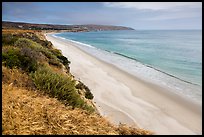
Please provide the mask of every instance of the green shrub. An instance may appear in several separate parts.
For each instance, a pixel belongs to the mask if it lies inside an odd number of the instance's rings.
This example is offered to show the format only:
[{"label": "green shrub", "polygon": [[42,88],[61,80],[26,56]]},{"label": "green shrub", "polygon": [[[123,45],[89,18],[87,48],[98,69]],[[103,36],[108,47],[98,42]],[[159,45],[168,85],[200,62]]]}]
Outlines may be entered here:
[{"label": "green shrub", "polygon": [[90,91],[91,90],[89,90],[85,92],[85,98],[89,99],[93,99],[94,96],[93,95]]},{"label": "green shrub", "polygon": [[26,38],[31,40],[35,42],[41,44],[39,45],[44,45],[42,46],[47,45],[43,43],[46,43],[44,41],[39,39],[39,38],[35,33],[31,32],[24,32],[22,33],[17,33],[12,36],[14,36],[18,38]]},{"label": "green shrub", "polygon": [[14,45],[17,47],[28,47],[33,49],[36,48],[40,48],[41,46],[33,41],[29,39],[25,38],[19,38],[15,43]]},{"label": "green shrub", "polygon": [[49,59],[48,63],[50,64],[61,68],[62,66],[58,60],[53,59]]},{"label": "green shrub", "polygon": [[56,56],[52,54],[49,50],[42,47],[38,48],[35,49],[42,53],[49,59],[53,59],[58,60]]},{"label": "green shrub", "polygon": [[79,81],[79,82],[76,86],[77,89],[81,89],[81,91],[84,87],[84,84],[83,83]]},{"label": "green shrub", "polygon": [[62,54],[60,50],[56,49],[52,49],[51,51],[60,61],[64,66],[65,64],[65,66],[70,64],[70,60],[69,62],[68,59],[64,56]]},{"label": "green shrub", "polygon": [[2,64],[10,68],[14,68],[16,65],[16,67],[20,67],[20,63],[21,63],[19,58],[20,54],[20,52],[19,48],[14,48],[10,47],[12,48],[7,48],[6,50],[2,51]]},{"label": "green shrub", "polygon": [[34,60],[39,61],[37,62],[41,62],[47,59],[46,58],[41,52],[39,52],[35,51],[37,50],[32,50],[31,48],[27,47],[22,47],[21,50],[21,54],[25,55],[33,59]]},{"label": "green shrub", "polygon": [[63,64],[64,65],[66,66],[70,64],[70,60],[69,62],[68,60],[65,56],[61,55],[62,56],[57,56],[58,60],[59,58],[60,60]]},{"label": "green shrub", "polygon": [[75,87],[78,89],[82,89],[80,90],[85,89],[85,98],[89,99],[93,99],[94,96],[93,95],[90,91],[90,89],[85,85],[81,82],[79,80],[79,82]]},{"label": "green shrub", "polygon": [[51,49],[52,47],[52,43],[51,42],[46,40],[47,41],[41,40],[39,43],[44,47]]},{"label": "green shrub", "polygon": [[15,68],[13,67],[21,68],[21,69],[26,71],[29,72],[35,71],[37,68],[37,64],[36,60],[35,60],[32,58],[26,55],[22,54],[19,48],[11,47],[4,49],[2,53],[2,59],[3,65],[4,65],[10,68]]},{"label": "green shrub", "polygon": [[2,34],[2,44],[3,46],[8,45],[13,46],[14,44],[18,39],[18,37],[14,36],[11,34]]},{"label": "green shrub", "polygon": [[60,50],[58,49],[51,49],[50,51],[56,56],[61,56],[62,54]]},{"label": "green shrub", "polygon": [[95,109],[93,107],[86,104],[85,103],[84,109],[91,113],[95,111]]},{"label": "green shrub", "polygon": [[21,59],[21,68],[26,71],[29,72],[33,72],[37,70],[38,64],[37,66],[37,61],[33,59],[28,56],[22,55],[20,61]]},{"label": "green shrub", "polygon": [[25,47],[29,48],[34,51],[40,53],[41,53],[46,57],[48,58],[48,63],[56,66],[61,67],[60,60],[48,49],[43,47],[39,44],[31,40],[24,38],[20,38],[16,41],[15,46],[18,47],[25,48]]},{"label": "green shrub", "polygon": [[36,72],[31,74],[33,80],[35,85],[38,89],[43,91],[47,93],[53,97],[55,97],[64,102],[65,104],[73,106],[73,108],[78,107],[86,109],[87,107],[83,100],[84,99],[81,99],[79,95],[76,91],[75,86],[75,82],[71,80],[71,78],[64,75],[52,72],[49,68],[45,67],[40,67]]}]

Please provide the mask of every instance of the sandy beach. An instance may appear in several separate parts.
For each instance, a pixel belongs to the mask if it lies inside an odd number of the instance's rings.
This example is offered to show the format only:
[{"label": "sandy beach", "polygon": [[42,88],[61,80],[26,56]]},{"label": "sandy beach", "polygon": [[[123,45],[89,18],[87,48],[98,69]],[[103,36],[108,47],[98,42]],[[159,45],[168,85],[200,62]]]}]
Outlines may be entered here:
[{"label": "sandy beach", "polygon": [[202,134],[202,108],[198,105],[191,102],[186,99],[174,94],[166,89],[147,82],[142,80],[123,71],[112,65],[102,61],[90,55],[83,51],[74,44],[68,41],[58,38],[54,37],[49,34],[46,34],[47,40],[51,41],[54,46],[62,51],[63,55],[67,57],[71,61],[70,68],[71,73],[79,80],[81,81],[89,87],[94,96],[94,100],[95,104],[101,115],[107,117],[112,122],[117,124],[120,123],[124,123],[153,131],[156,134],[166,134],[170,135],[183,134]]}]

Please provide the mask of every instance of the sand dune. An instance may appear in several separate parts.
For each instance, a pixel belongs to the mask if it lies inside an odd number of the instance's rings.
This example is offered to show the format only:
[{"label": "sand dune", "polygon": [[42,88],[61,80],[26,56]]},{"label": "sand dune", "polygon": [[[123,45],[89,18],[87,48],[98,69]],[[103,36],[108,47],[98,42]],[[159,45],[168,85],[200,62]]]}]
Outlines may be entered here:
[{"label": "sand dune", "polygon": [[170,92],[166,89],[141,80],[119,69],[112,65],[95,58],[78,48],[75,44],[65,40],[51,36],[52,35],[47,34],[46,38],[53,43],[54,46],[62,51],[63,55],[67,57],[71,61],[70,70],[73,75],[80,80],[90,88],[94,96],[94,101],[100,113],[104,116],[109,118],[113,122],[117,124],[119,122],[137,126],[153,131],[157,134],[202,134],[202,111],[201,107],[181,97]]}]

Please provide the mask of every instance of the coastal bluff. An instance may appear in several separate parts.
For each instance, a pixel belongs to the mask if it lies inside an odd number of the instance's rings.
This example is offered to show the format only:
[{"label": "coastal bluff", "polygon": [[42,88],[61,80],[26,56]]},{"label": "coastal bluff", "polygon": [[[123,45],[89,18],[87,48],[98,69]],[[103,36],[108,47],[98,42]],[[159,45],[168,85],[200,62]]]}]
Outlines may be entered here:
[{"label": "coastal bluff", "polygon": [[15,29],[32,30],[53,30],[70,32],[91,31],[100,31],[117,30],[134,30],[133,28],[121,26],[102,25],[91,24],[81,25],[63,25],[45,24],[36,24],[30,23],[18,22],[14,22],[2,21],[2,28],[5,29]]}]

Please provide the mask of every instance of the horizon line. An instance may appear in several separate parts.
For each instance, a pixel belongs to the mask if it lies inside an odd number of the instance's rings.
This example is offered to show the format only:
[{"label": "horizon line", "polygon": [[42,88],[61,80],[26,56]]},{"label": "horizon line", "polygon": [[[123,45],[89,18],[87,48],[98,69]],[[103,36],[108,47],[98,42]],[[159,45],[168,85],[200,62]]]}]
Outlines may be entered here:
[{"label": "horizon line", "polygon": [[51,25],[74,25],[72,26],[77,25],[97,25],[112,26],[118,26],[131,28],[135,30],[202,30],[202,28],[200,29],[196,28],[194,29],[190,28],[192,29],[156,29],[158,28],[152,29],[139,29],[132,27],[120,25],[113,25],[99,24],[62,24],[58,23],[60,24],[48,23],[37,23],[29,22],[15,21],[6,20],[2,20],[2,22],[7,22],[20,23],[35,24]]}]

